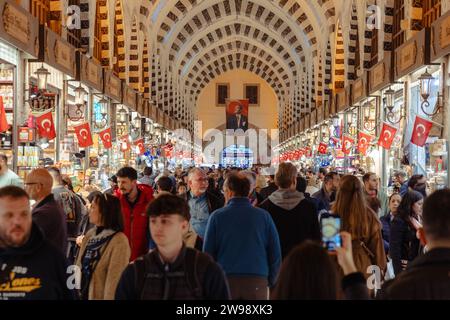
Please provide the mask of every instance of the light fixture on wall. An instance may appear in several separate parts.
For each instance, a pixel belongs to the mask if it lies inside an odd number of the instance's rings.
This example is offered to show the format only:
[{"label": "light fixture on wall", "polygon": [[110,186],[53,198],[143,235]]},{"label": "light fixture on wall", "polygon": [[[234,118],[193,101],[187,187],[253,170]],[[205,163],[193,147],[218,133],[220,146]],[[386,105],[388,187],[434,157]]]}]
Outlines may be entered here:
[{"label": "light fixture on wall", "polygon": [[389,89],[384,92],[384,95],[383,102],[386,113],[386,120],[392,124],[396,124],[400,123],[400,122],[404,116],[403,113],[403,106],[400,107],[400,112],[396,112],[394,111],[395,105],[395,90],[393,90],[390,86]]},{"label": "light fixture on wall", "polygon": [[372,105],[368,100],[366,103],[362,105],[363,119],[363,126],[364,130],[371,132],[375,131],[376,127],[376,113],[372,118]]},{"label": "light fixture on wall", "polygon": [[38,84],[38,89],[41,90],[46,90],[47,86],[48,75],[50,75],[50,73],[42,64],[41,67],[36,70],[34,74],[37,76]]},{"label": "light fixture on wall", "polygon": [[437,114],[441,110],[442,106],[443,95],[439,93],[437,94],[436,103],[431,113],[426,110],[430,105],[429,100],[431,93],[431,86],[432,82],[435,78],[428,72],[428,68],[418,79],[420,82],[420,94],[422,98],[421,109],[426,115],[431,117]]}]

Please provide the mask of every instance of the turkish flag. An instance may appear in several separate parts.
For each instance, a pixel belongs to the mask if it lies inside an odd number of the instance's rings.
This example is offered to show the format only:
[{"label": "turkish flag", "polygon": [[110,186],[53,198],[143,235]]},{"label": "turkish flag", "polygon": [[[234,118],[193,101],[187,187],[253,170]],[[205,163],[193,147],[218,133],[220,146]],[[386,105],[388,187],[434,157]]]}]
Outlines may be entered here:
[{"label": "turkish flag", "polygon": [[365,156],[367,152],[368,147],[371,142],[372,138],[372,136],[368,134],[361,131],[359,132],[358,141],[358,148],[359,152]]},{"label": "turkish flag", "polygon": [[398,129],[386,123],[383,123],[383,125],[380,136],[378,141],[378,145],[388,150],[389,150],[392,144]]},{"label": "turkish flag", "polygon": [[356,141],[352,138],[346,135],[343,136],[342,151],[343,153],[348,155],[349,154],[350,154],[352,148],[355,142]]},{"label": "turkish flag", "polygon": [[327,152],[327,145],[324,143],[322,142],[319,144],[318,151],[320,154],[326,154]]},{"label": "turkish flag", "polygon": [[138,147],[139,149],[139,154],[141,155],[145,153],[144,139],[142,138],[140,139],[139,139],[135,141],[134,140],[134,145]]},{"label": "turkish flag", "polygon": [[128,151],[130,147],[129,140],[129,136],[128,134],[123,136],[120,139],[120,148],[122,152],[124,152]]},{"label": "turkish flag", "polygon": [[416,117],[414,127],[411,139],[411,143],[412,143],[418,146],[423,147],[424,146],[429,134],[431,129],[433,125],[433,123],[421,117],[417,116]]},{"label": "turkish flag", "polygon": [[54,124],[53,120],[52,111],[45,113],[40,116],[36,118],[37,131],[38,131],[40,137],[49,139],[50,140],[54,139],[56,137],[56,133]]},{"label": "turkish flag", "polygon": [[111,128],[108,128],[98,133],[103,143],[105,149],[109,149],[112,148],[112,137]]},{"label": "turkish flag", "polygon": [[9,128],[9,124],[8,124],[5,110],[3,102],[3,98],[4,97],[0,96],[0,132],[4,132],[8,130]]},{"label": "turkish flag", "polygon": [[85,148],[90,146],[93,145],[93,141],[90,129],[89,123],[85,123],[74,127],[77,138],[79,143],[79,147]]}]

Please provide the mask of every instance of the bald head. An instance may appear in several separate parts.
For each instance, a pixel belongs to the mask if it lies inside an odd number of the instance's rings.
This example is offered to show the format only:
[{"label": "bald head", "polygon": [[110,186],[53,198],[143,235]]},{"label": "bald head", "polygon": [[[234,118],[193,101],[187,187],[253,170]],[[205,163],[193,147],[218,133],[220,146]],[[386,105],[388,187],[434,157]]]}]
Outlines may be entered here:
[{"label": "bald head", "polygon": [[36,169],[26,176],[25,188],[31,199],[38,201],[40,201],[46,197],[51,194],[53,183],[53,179],[49,172],[45,169]]}]

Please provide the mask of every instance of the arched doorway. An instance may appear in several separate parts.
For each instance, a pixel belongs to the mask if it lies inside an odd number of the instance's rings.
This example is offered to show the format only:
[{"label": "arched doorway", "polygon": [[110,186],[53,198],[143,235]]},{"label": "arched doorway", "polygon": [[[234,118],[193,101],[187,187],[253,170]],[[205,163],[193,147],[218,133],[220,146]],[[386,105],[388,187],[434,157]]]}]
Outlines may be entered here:
[{"label": "arched doorway", "polygon": [[220,156],[220,165],[223,167],[233,167],[248,168],[252,167],[254,161],[253,156],[253,151],[249,148],[242,145],[231,145],[223,149]]}]

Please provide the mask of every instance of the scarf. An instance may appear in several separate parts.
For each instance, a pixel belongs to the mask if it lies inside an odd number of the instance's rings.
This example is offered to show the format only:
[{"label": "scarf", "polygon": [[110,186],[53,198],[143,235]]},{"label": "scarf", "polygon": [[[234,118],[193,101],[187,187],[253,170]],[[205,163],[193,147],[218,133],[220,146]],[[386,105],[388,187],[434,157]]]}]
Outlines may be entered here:
[{"label": "scarf", "polygon": [[268,197],[271,202],[277,206],[289,211],[296,207],[304,198],[305,200],[304,194],[298,191],[294,190],[289,190],[283,189],[285,190],[278,190],[274,192]]},{"label": "scarf", "polygon": [[92,276],[104,250],[109,242],[114,236],[117,232],[113,230],[109,229],[105,229],[94,235],[94,236],[88,240],[83,256],[81,260],[81,270],[82,274],[81,283],[81,290],[80,294],[82,299],[88,299],[89,287]]}]

